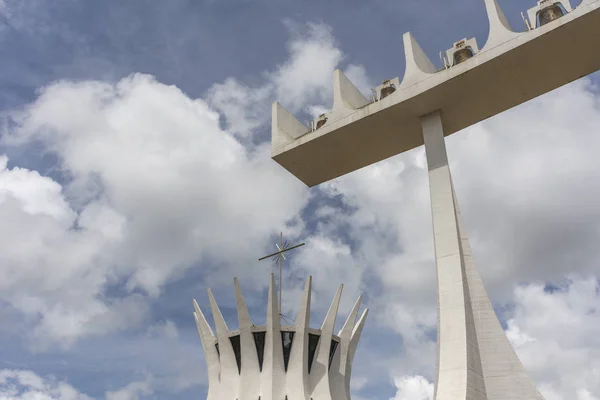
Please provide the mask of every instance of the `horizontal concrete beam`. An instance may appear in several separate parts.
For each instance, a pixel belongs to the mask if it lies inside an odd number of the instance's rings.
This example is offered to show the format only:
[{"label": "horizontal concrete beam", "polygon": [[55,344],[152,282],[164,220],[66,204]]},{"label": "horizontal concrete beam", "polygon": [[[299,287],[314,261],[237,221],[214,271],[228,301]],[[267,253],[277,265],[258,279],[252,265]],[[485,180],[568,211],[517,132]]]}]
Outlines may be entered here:
[{"label": "horizontal concrete beam", "polygon": [[473,58],[450,68],[437,71],[411,35],[406,33],[404,40],[407,62],[406,75],[395,92],[380,100],[361,106],[363,101],[350,82],[340,71],[336,71],[335,109],[327,115],[327,121],[320,129],[308,130],[276,102],[273,107],[272,158],[307,185],[313,186],[414,148],[424,145],[419,117],[441,109],[445,135],[449,135],[594,72],[600,68],[600,0],[587,0],[568,14],[539,28],[524,32],[512,31],[496,1],[485,0],[490,22],[490,33],[487,43]]}]

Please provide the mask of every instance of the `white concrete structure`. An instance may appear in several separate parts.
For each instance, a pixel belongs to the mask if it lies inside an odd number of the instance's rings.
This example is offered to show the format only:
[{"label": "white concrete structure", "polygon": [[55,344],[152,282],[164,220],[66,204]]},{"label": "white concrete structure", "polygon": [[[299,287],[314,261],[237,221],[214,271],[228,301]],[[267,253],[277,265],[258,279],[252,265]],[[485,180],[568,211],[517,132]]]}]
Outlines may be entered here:
[{"label": "white concrete structure", "polygon": [[440,111],[422,117],[422,125],[428,166],[435,245],[438,287],[438,361],[435,391],[435,399],[512,400],[530,400],[542,398],[516,355],[497,318],[475,266],[468,240],[461,219],[448,164]]},{"label": "white concrete structure", "polygon": [[596,71],[600,69],[600,20],[600,0],[585,0],[568,14],[543,26],[524,32],[513,31],[496,1],[484,0],[489,17],[490,29],[487,41],[475,56],[449,68],[436,68],[409,32],[403,36],[407,68],[401,82],[398,78],[388,80],[398,89],[381,100],[381,86],[377,88],[377,101],[368,101],[341,71],[334,71],[334,98],[332,111],[326,114],[327,121],[318,129],[311,130],[289,113],[278,103],[273,103],[272,122],[272,158],[308,186],[316,185],[424,144],[421,129],[420,117],[441,109],[444,134],[449,135]]},{"label": "white concrete structure", "polygon": [[527,400],[542,399],[507,339],[494,311],[475,266],[460,214],[448,165],[444,137],[600,69],[600,0],[585,0],[574,10],[568,0],[542,0],[528,12],[526,32],[517,32],[512,29],[496,0],[484,0],[490,24],[489,37],[480,51],[474,39],[458,41],[442,57],[444,66],[438,71],[409,32],[403,36],[407,68],[403,79],[393,78],[377,87],[375,99],[368,101],[340,71],[334,72],[334,105],[332,111],[322,116],[309,130],[277,103],[273,104],[272,129],[272,158],[309,186],[316,185],[424,144],[428,163],[437,274],[438,310],[438,353],[435,393],[435,400]]},{"label": "white concrete structure", "polygon": [[311,277],[306,282],[302,303],[294,326],[281,326],[273,274],[271,274],[268,295],[266,326],[253,326],[238,281],[234,280],[239,326],[239,330],[230,332],[209,288],[208,294],[216,331],[215,335],[194,299],[194,315],[205,354],[209,379],[208,400],[350,400],[350,381],[352,362],[367,315],[368,310],[364,310],[357,322],[357,317],[362,297],[357,300],[343,327],[335,336],[333,332],[342,290],[341,284],[320,329],[310,329]]}]

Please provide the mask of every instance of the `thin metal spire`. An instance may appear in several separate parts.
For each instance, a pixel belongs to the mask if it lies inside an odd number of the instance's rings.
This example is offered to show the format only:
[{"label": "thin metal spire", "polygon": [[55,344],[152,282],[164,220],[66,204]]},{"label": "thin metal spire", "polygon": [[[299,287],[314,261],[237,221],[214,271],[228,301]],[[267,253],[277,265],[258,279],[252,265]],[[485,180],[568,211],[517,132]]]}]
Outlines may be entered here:
[{"label": "thin metal spire", "polygon": [[306,244],[304,243],[298,244],[291,247],[291,243],[286,240],[284,243],[283,238],[283,234],[284,233],[280,232],[280,243],[275,245],[277,247],[278,251],[258,259],[258,262],[268,258],[272,258],[274,262],[278,262],[279,266],[279,315],[282,316],[282,266],[283,260],[286,260],[284,253],[302,246]]}]

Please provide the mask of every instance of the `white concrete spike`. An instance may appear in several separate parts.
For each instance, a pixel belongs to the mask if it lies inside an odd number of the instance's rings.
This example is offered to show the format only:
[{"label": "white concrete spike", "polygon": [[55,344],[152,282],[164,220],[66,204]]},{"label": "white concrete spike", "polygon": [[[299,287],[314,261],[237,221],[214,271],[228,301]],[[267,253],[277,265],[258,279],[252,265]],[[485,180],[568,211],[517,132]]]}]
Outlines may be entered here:
[{"label": "white concrete spike", "polygon": [[[351,366],[360,337],[367,318],[369,309],[365,309],[361,315],[355,327],[352,332],[350,343],[350,347],[348,357],[348,361],[347,366]],[[348,372],[347,376],[350,377],[350,375]],[[349,378],[348,381],[349,383]]]},{"label": "white concrete spike", "polygon": [[275,286],[274,274],[271,272],[269,281],[267,315],[263,368],[261,376],[261,399],[268,400],[278,400],[284,398],[285,374],[280,323],[280,317]]},{"label": "white concrete spike", "polygon": [[239,325],[240,330],[246,328],[251,328],[252,324],[248,309],[246,304],[240,287],[239,282],[237,276],[234,279],[234,286]]},{"label": "white concrete spike", "polygon": [[497,1],[498,0],[484,0],[489,21],[489,32],[487,41],[482,50],[487,50],[505,42],[519,35],[521,33],[513,31],[513,30],[505,16],[505,15]]},{"label": "white concrete spike", "polygon": [[286,377],[287,381],[288,400],[305,400],[304,394],[308,393],[309,387],[308,360],[308,348],[310,317],[311,294],[312,286],[312,276],[309,276],[306,282],[302,302],[296,320],[295,334],[291,350]]},{"label": "white concrete spike", "polygon": [[280,148],[309,132],[309,128],[296,119],[296,118],[277,102],[272,103],[272,148]]},{"label": "white concrete spike", "polygon": [[346,114],[350,111],[358,109],[368,104],[368,100],[345,75],[339,68],[334,71],[334,81],[333,112],[336,113]]},{"label": "white concrete spike", "polygon": [[362,294],[355,303],[342,328],[338,334],[340,341],[332,362],[329,374],[330,376],[330,384],[332,393],[340,393],[340,398],[346,400],[350,400],[350,392],[346,384],[346,380],[350,377],[346,377],[347,369],[347,363],[349,352],[352,333],[354,329],[360,305],[362,301]]},{"label": "white concrete spike", "polygon": [[406,66],[404,77],[401,83],[401,86],[406,86],[414,83],[433,73],[437,72],[437,69],[419,45],[411,33],[407,32],[403,36]]},{"label": "white concrete spike", "polygon": [[346,336],[348,341],[349,341],[356,322],[357,315],[362,301],[362,295],[360,295],[356,301],[341,330],[339,331],[338,335],[343,341]]},{"label": "white concrete spike", "polygon": [[229,398],[233,398],[237,396],[239,392],[239,373],[236,359],[233,347],[229,337],[229,330],[221,312],[210,289],[207,290],[211,309],[213,316],[218,344],[219,344],[219,356],[221,369],[220,374],[221,389],[220,393],[227,396]]},{"label": "white concrete spike", "polygon": [[343,285],[340,285],[329,309],[321,328],[321,334],[314,357],[313,362],[311,367],[310,380],[311,393],[313,398],[327,398],[330,392],[329,379],[329,357],[334,326],[339,306]]},{"label": "white concrete spike", "polygon": [[340,300],[341,299],[341,295],[343,288],[343,283],[338,288],[338,289],[331,304],[327,314],[321,326],[321,330],[328,330],[331,326],[332,333],[333,335],[333,327],[334,327]]},{"label": "white concrete spike", "polygon": [[213,337],[214,339],[214,334],[204,315],[199,306],[196,300],[194,298],[193,303],[193,305],[195,310],[195,314],[197,314],[200,320],[200,325],[198,325],[199,332],[200,336],[205,335],[209,335]]},{"label": "white concrete spike", "polygon": [[245,372],[240,375],[240,387],[238,396],[236,398],[240,400],[256,400],[260,395],[260,368],[254,338],[252,331],[252,323],[237,277],[234,280],[234,285],[238,317],[240,334],[241,369]]},{"label": "white concrete spike", "polygon": [[212,293],[211,289],[207,289],[211,311],[213,315],[213,319],[217,333],[218,338],[220,331],[226,333],[229,331],[228,327],[218,306],[216,302]]},{"label": "white concrete spike", "polygon": [[349,345],[347,360],[345,366],[345,377],[344,381],[345,387],[345,391],[348,395],[347,400],[350,400],[350,382],[352,371],[352,364],[358,345],[360,337],[366,321],[369,309],[365,309],[361,315],[356,325],[353,329]]},{"label": "white concrete spike", "polygon": [[210,327],[204,315],[197,304],[196,300],[193,301],[195,312],[193,313],[197,328],[202,344],[205,355],[205,359],[207,367],[207,372],[209,385],[207,397],[207,400],[216,400],[220,391],[220,360],[215,346],[216,340]]},{"label": "white concrete spike", "polygon": [[310,321],[311,294],[312,288],[312,276],[309,276],[306,282],[305,281],[305,286],[301,306],[298,312],[296,320],[296,326],[309,327]]}]

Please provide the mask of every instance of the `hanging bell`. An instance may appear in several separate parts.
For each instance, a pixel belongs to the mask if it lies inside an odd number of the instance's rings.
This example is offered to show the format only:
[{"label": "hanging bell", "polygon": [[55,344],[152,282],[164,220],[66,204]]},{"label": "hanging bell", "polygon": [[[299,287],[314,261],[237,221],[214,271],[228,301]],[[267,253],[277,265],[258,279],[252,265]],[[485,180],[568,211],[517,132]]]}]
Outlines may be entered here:
[{"label": "hanging bell", "polygon": [[453,65],[456,65],[461,63],[465,61],[474,56],[474,53],[471,47],[465,47],[461,49],[454,52],[453,58],[454,62]]},{"label": "hanging bell", "polygon": [[317,121],[316,128],[314,129],[318,129],[322,127],[327,121],[327,117],[324,115],[326,114],[323,114],[319,116],[319,120]]},{"label": "hanging bell", "polygon": [[396,91],[395,85],[391,84],[392,85],[386,86],[381,89],[380,100],[388,96],[394,92]]},{"label": "hanging bell", "polygon": [[539,26],[542,26],[546,24],[563,16],[564,14],[563,10],[556,4],[552,4],[542,9],[539,13]]}]

